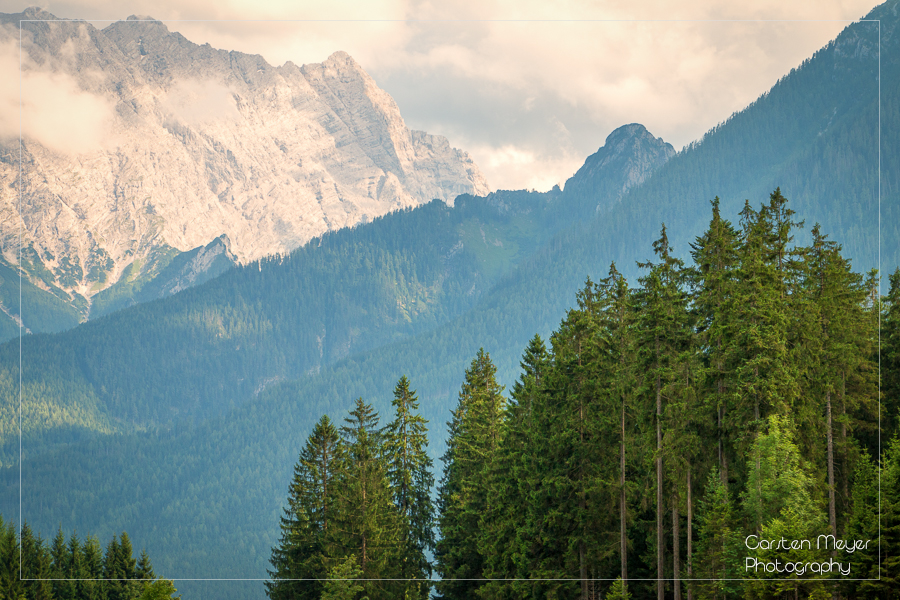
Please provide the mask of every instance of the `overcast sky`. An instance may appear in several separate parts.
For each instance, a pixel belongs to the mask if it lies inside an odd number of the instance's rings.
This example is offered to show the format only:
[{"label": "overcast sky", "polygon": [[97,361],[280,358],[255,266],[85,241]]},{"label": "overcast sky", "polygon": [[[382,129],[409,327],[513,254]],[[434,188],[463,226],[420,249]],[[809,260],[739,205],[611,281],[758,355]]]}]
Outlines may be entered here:
[{"label": "overcast sky", "polygon": [[18,12],[35,3],[59,17],[114,21],[133,14],[153,16],[196,43],[261,55],[271,64],[321,62],[336,50],[348,51],[397,102],[409,128],[445,135],[453,146],[469,151],[494,189],[547,188],[564,183],[615,127],[637,121],[679,149],[751,102],[840,32],[850,21],[861,18],[875,6],[871,0],[751,0],[633,1],[373,0],[304,1],[287,0],[0,0],[0,12]]}]

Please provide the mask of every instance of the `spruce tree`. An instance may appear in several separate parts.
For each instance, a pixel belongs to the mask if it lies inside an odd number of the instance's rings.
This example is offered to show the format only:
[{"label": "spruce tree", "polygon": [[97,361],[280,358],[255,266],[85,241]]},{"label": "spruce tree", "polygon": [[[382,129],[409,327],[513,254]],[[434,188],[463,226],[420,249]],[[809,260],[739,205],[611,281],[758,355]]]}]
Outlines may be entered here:
[{"label": "spruce tree", "polygon": [[330,523],[333,519],[334,508],[333,504],[334,488],[342,462],[342,451],[338,431],[327,416],[323,416],[314,427],[295,465],[287,506],[281,519],[281,536],[278,547],[273,548],[271,563],[273,568],[268,572],[273,581],[266,582],[266,591],[270,598],[279,600],[291,598],[316,600],[321,593],[321,583],[315,580],[325,578],[329,551],[327,544]]},{"label": "spruce tree", "polygon": [[[425,554],[434,550],[434,537],[433,533],[434,509],[430,494],[434,483],[431,460],[427,453],[427,422],[418,414],[419,406],[415,391],[409,389],[409,380],[403,375],[396,385],[392,404],[395,410],[395,418],[386,428],[385,439],[388,462],[388,473],[396,507],[402,523],[403,530],[400,534],[400,559],[399,578],[411,580],[431,579],[432,567]],[[404,598],[411,600],[419,598],[425,599],[429,596],[430,582],[412,581],[404,588]]]},{"label": "spruce tree", "polygon": [[730,222],[721,216],[719,197],[712,201],[713,214],[707,231],[690,246],[695,266],[689,271],[693,288],[692,304],[697,318],[698,346],[705,349],[703,354],[704,362],[698,374],[701,380],[700,389],[700,399],[714,418],[717,453],[717,471],[727,487],[729,476],[729,462],[733,460],[734,452],[729,444],[730,434],[725,428],[726,416],[730,414],[729,396],[727,392],[733,384],[734,364],[728,359],[735,356],[734,339],[739,324],[734,321],[732,307],[734,299],[738,261],[738,234]]},{"label": "spruce tree", "polygon": [[900,267],[889,276],[889,289],[884,304],[884,311],[881,327],[881,387],[883,402],[883,407],[881,420],[882,426],[882,438],[888,440],[893,438],[900,430]]},{"label": "spruce tree", "polygon": [[683,465],[675,460],[668,478],[664,471],[664,455],[674,459],[674,451],[685,425],[680,418],[680,410],[689,391],[690,383],[684,376],[685,361],[691,349],[691,319],[688,309],[688,297],[685,289],[686,277],[683,262],[675,257],[669,244],[665,226],[663,225],[660,238],[652,244],[659,261],[638,264],[649,272],[639,279],[640,287],[636,292],[638,317],[637,324],[637,342],[640,348],[638,360],[644,375],[644,383],[641,389],[646,402],[655,414],[654,422],[656,443],[655,464],[656,514],[657,598],[663,600],[666,574],[664,562],[664,515],[668,512],[664,502],[664,491],[667,481],[674,479],[677,483],[671,488],[670,503],[673,513],[672,521],[676,540],[673,549],[674,586],[676,598],[680,598],[680,559],[677,529],[679,521],[679,500],[678,487]]},{"label": "spruce tree", "polygon": [[522,373],[514,384],[503,418],[500,446],[487,480],[489,512],[484,515],[482,530],[479,537],[479,550],[485,558],[484,576],[498,580],[486,583],[478,592],[482,598],[505,598],[525,595],[531,591],[528,581],[502,581],[510,579],[528,579],[531,571],[530,561],[534,556],[534,536],[529,524],[530,501],[541,482],[541,475],[536,466],[536,432],[534,426],[534,405],[539,402],[544,378],[549,367],[549,355],[541,337],[536,334],[530,341],[520,362]]},{"label": "spruce tree", "polygon": [[487,354],[481,348],[465,375],[457,407],[453,410],[446,452],[442,458],[444,469],[438,492],[440,538],[436,545],[436,569],[442,579],[436,586],[442,598],[466,599],[475,597],[484,577],[484,558],[478,550],[478,537],[482,516],[488,512],[486,479],[499,444],[501,418],[505,400],[495,378],[496,369]]},{"label": "spruce tree", "polygon": [[378,427],[379,417],[372,407],[359,397],[340,431],[346,451],[343,458],[343,465],[336,486],[333,526],[328,535],[333,550],[331,566],[344,557],[354,553],[358,558],[363,577],[368,580],[364,585],[367,594],[373,600],[392,599],[403,593],[404,582],[388,581],[399,577],[403,523],[393,501],[391,488],[387,472],[387,462],[383,431]]}]

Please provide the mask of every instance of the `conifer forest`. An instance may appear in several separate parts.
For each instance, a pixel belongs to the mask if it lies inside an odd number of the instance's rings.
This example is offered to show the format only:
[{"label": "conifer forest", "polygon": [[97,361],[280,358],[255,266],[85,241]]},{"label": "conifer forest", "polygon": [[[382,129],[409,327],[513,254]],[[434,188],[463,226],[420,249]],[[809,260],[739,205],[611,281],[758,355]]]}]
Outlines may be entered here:
[{"label": "conifer forest", "polygon": [[[758,209],[747,202],[732,223],[714,199],[708,229],[691,244],[691,264],[676,257],[664,224],[633,287],[612,263],[605,278],[587,281],[547,342],[536,334],[522,353],[520,375],[510,391],[498,385],[490,355],[482,349],[472,360],[448,423],[427,423],[420,414],[414,384],[403,375],[394,387],[393,413],[384,421],[362,397],[354,401],[340,424],[323,415],[311,432],[296,463],[269,569],[268,596],[275,599],[554,598],[564,599],[897,598],[900,590],[900,269],[889,275],[889,294],[878,295],[879,272],[857,273],[820,226],[802,223],[778,188]],[[428,434],[447,426],[447,443],[437,471],[428,455]],[[796,231],[807,227],[811,241],[806,247],[793,243]]]}]

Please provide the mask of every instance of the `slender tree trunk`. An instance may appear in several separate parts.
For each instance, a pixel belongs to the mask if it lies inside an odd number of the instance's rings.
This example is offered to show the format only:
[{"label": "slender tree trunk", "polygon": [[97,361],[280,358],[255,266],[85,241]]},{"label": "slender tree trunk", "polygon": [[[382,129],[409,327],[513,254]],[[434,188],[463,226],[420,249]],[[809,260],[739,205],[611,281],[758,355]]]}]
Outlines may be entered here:
[{"label": "slender tree trunk", "polygon": [[681,590],[680,571],[681,567],[680,558],[680,524],[679,497],[676,484],[674,487],[672,512],[673,532],[673,576],[674,600],[681,600]]},{"label": "slender tree trunk", "polygon": [[[661,380],[657,373],[656,382],[656,400],[657,416],[656,423],[657,445],[656,470],[657,482],[657,497],[656,501],[657,515],[657,596],[658,600],[664,600],[664,547],[663,524],[663,473],[662,450],[662,434],[661,429],[662,407]],[[657,357],[659,353],[659,341],[657,337]]]},{"label": "slender tree trunk", "polygon": [[623,398],[621,416],[621,441],[620,464],[620,542],[621,576],[624,585],[627,585],[627,552],[626,521],[627,517],[626,508],[625,473],[625,403]]},{"label": "slender tree trunk", "polygon": [[587,571],[585,555],[585,546],[583,540],[579,544],[580,575],[581,583],[581,596],[582,600],[589,600],[589,584],[587,575]]},{"label": "slender tree trunk", "polygon": [[828,476],[829,514],[829,522],[832,535],[837,536],[835,497],[834,466],[833,437],[832,426],[831,393],[826,391],[827,445]]},{"label": "slender tree trunk", "polygon": [[[687,575],[689,580],[693,579],[692,564],[692,520],[693,516],[692,501],[691,468],[689,464],[687,474],[687,563]],[[687,600],[693,600],[693,582],[688,580],[687,589]]]},{"label": "slender tree trunk", "polygon": [[[757,439],[761,431],[761,429],[759,421],[760,417],[759,398],[758,391],[755,395],[754,416]],[[757,515],[761,515],[762,510],[761,503],[761,478],[757,476]],[[759,451],[757,451],[755,459],[756,463],[756,472],[759,473],[761,468]],[[761,532],[761,524],[758,517],[757,519],[756,526],[756,533],[758,536]],[[755,380],[758,381],[758,367],[754,367],[754,372]]]},{"label": "slender tree trunk", "polygon": [[719,404],[718,415],[719,437],[718,443],[719,447],[719,459],[720,479],[727,488],[728,480],[728,465],[727,456],[724,445],[725,441],[724,421],[725,415],[725,407],[723,402],[724,392],[724,381],[720,378],[717,382],[717,391]]},{"label": "slender tree trunk", "polygon": [[[849,473],[849,462],[847,448],[847,433],[846,418],[843,418],[841,422],[841,443],[842,465],[841,473],[843,496],[844,503],[849,503],[850,499],[848,487]],[[846,404],[845,400],[846,382],[846,373],[842,371],[842,385],[840,398],[842,415],[846,417]],[[846,529],[846,517],[843,522],[845,522],[844,529]],[[844,504],[845,508],[848,505]]]}]

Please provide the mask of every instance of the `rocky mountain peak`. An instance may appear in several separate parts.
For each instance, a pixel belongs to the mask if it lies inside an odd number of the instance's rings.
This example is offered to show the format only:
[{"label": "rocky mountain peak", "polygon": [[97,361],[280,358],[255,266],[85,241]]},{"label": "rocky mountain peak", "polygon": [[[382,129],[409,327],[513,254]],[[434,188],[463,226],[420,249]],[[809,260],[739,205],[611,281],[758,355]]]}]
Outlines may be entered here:
[{"label": "rocky mountain peak", "polygon": [[[614,203],[629,189],[641,183],[654,171],[675,154],[675,148],[661,138],[655,138],[642,124],[632,123],[617,128],[607,136],[605,143],[597,152],[587,158],[584,164],[565,184],[566,193],[583,194],[592,194],[599,198],[611,198]],[[607,207],[597,205],[598,210]]]},{"label": "rocky mountain peak", "polygon": [[[484,195],[490,191],[484,176],[466,153],[452,148],[445,138],[408,130],[395,102],[347,52],[335,52],[322,63],[273,67],[260,56],[198,45],[151,17],[133,16],[98,30],[88,23],[25,23],[24,51],[34,60],[22,88],[52,74],[60,96],[46,107],[73,105],[91,111],[93,129],[73,138],[25,123],[23,193],[27,201],[20,206],[15,185],[0,189],[0,248],[8,264],[16,263],[19,225],[25,226],[23,243],[35,257],[34,271],[41,274],[40,286],[89,298],[117,282],[126,272],[139,279],[156,258],[205,246],[225,234],[236,259],[244,263],[272,254],[284,254],[326,231],[366,221],[390,211],[439,199],[450,202],[461,193]],[[11,182],[17,179],[18,162],[0,161],[0,181]],[[18,156],[18,140],[14,146],[0,148],[0,155]],[[19,22],[15,15],[0,15],[0,22]],[[56,18],[38,8],[29,14]],[[11,39],[13,29],[2,28],[0,35]],[[31,113],[32,125],[37,125],[42,115]]]}]

